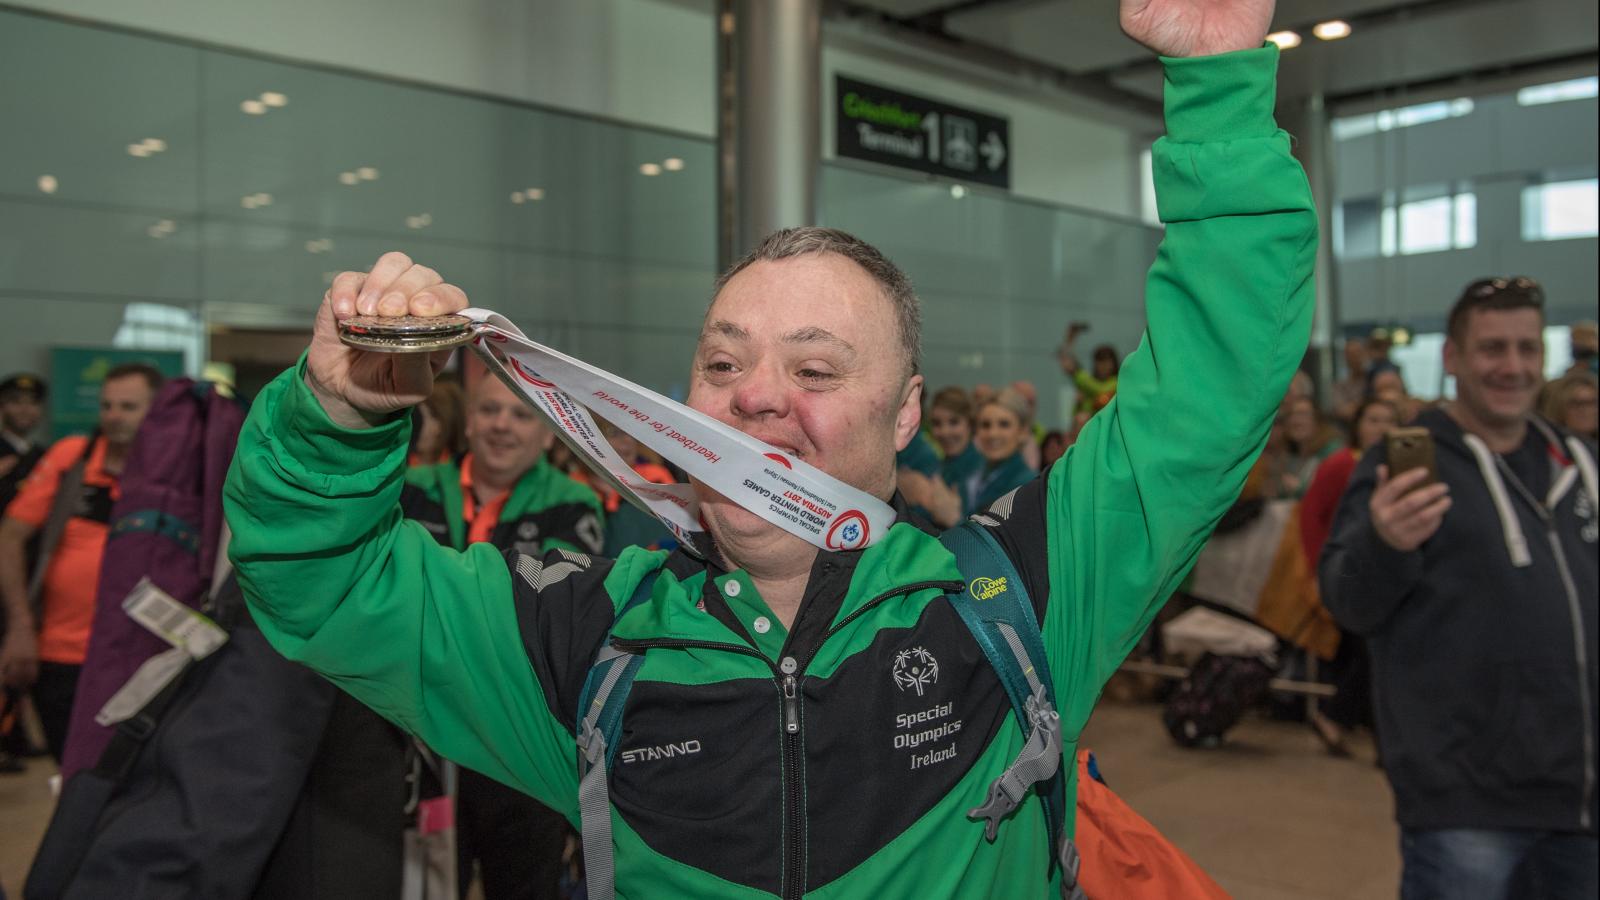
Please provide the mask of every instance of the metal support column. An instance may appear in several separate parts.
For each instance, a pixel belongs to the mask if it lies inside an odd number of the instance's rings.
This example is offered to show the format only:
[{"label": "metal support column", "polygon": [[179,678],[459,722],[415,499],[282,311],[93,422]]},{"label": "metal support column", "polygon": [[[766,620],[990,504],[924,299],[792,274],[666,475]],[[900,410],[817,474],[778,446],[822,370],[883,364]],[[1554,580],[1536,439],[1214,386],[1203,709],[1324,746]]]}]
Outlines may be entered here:
[{"label": "metal support column", "polygon": [[820,160],[821,0],[720,0],[718,18],[718,234],[719,268],[726,268],[777,228],[814,224],[816,187]]}]

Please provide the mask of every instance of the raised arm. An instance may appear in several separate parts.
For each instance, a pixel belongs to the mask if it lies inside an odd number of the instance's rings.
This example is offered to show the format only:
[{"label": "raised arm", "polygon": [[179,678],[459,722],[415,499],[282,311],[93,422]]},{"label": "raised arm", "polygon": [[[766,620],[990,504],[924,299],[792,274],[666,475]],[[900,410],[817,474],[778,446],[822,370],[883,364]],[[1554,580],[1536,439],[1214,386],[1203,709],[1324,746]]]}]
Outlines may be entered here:
[{"label": "raised arm", "polygon": [[420,526],[402,520],[398,503],[411,421],[401,411],[427,397],[439,360],[422,355],[363,353],[338,341],[335,318],[362,313],[436,315],[465,307],[465,295],[400,254],[388,254],[371,272],[340,275],[318,314],[313,342],[302,362],[271,383],[256,399],[241,436],[224,494],[225,510],[233,535],[230,550],[247,600],[266,637],[286,656],[310,666],[392,721],[423,738],[445,756],[523,789],[560,811],[576,813],[571,739],[552,715],[522,644],[507,561],[492,546],[476,545],[464,554],[440,547]]},{"label": "raised arm", "polygon": [[1309,341],[1317,231],[1309,184],[1272,116],[1277,49],[1262,46],[1272,2],[1124,1],[1122,21],[1131,35],[1164,54],[1167,134],[1154,147],[1154,176],[1165,235],[1146,285],[1147,334],[1121,368],[1116,399],[1086,424],[1074,446],[1049,475],[1046,500],[1050,594],[1045,627],[1069,735],[1081,729],[1099,691],[1189,569],[1218,519],[1235,499],[1267,435],[1274,412]]}]

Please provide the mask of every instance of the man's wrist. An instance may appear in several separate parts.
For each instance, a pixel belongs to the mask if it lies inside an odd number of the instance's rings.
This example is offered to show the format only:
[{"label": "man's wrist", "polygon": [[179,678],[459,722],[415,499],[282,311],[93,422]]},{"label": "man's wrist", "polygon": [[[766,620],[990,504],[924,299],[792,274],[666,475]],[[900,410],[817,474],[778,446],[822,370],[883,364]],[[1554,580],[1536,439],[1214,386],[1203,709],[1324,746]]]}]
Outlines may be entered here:
[{"label": "man's wrist", "polygon": [[252,414],[266,417],[263,423],[287,455],[308,471],[325,474],[345,474],[377,468],[387,469],[391,455],[396,465],[402,465],[411,424],[409,415],[391,415],[382,421],[363,420],[360,425],[352,426],[334,419],[306,375],[303,359],[301,365],[274,380],[258,397],[256,404],[261,410]]},{"label": "man's wrist", "polygon": [[352,430],[368,429],[378,427],[390,420],[391,416],[369,413],[359,409],[350,404],[343,398],[323,388],[308,369],[304,376],[305,384],[329,420],[340,427]]}]

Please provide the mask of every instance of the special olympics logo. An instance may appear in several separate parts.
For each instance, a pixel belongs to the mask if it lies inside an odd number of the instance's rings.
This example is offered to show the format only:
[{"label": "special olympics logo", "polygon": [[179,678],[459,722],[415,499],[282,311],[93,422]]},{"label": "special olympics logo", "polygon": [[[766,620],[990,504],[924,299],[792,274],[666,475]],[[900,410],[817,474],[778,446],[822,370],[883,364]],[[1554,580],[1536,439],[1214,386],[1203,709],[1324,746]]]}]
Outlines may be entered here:
[{"label": "special olympics logo", "polygon": [[556,384],[539,378],[522,366],[518,360],[513,357],[510,361],[513,369],[523,380],[537,387],[544,389],[556,389]]},{"label": "special olympics logo", "polygon": [[792,469],[792,463],[782,454],[775,452],[770,452],[763,455],[767,458],[780,464],[786,468]]},{"label": "special olympics logo", "polygon": [[937,682],[939,674],[939,666],[934,656],[924,648],[919,646],[908,650],[903,650],[896,654],[891,675],[895,684],[901,691],[914,690],[919,697],[923,696],[927,686]]},{"label": "special olympics logo", "polygon": [[826,546],[833,550],[855,550],[867,545],[870,529],[866,518],[862,512],[855,510],[848,510],[840,515],[829,529],[825,537]]}]

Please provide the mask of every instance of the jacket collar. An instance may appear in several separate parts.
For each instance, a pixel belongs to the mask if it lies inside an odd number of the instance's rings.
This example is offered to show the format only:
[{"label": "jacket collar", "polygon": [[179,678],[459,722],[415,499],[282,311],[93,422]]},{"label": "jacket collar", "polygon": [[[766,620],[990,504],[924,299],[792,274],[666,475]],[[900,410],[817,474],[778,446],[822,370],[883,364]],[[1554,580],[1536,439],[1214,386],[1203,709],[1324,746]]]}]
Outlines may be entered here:
[{"label": "jacket collar", "polygon": [[[862,551],[819,551],[813,564],[803,600],[789,636],[787,653],[810,656],[829,629],[874,599],[912,585],[930,582],[957,582],[961,579],[952,557],[931,532],[915,523],[903,498],[897,491],[890,501],[897,519],[885,536]],[[656,592],[646,609],[638,609],[616,625],[616,637],[635,640],[661,639],[754,645],[715,584],[728,571],[719,553],[712,552],[712,559],[701,560],[680,549],[667,560],[667,571],[687,588],[681,591]]]}]

